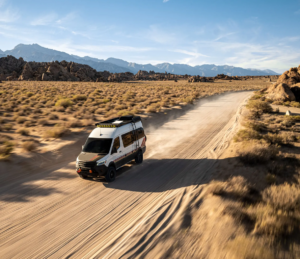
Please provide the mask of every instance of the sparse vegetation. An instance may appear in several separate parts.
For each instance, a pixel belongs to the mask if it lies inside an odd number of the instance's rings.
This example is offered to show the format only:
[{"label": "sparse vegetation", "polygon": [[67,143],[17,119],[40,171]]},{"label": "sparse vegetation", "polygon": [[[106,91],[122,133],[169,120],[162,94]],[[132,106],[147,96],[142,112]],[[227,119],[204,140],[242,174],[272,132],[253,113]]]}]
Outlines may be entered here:
[{"label": "sparse vegetation", "polygon": [[22,143],[22,147],[25,151],[32,152],[36,150],[37,146],[37,144],[33,141],[26,141]]},{"label": "sparse vegetation", "polygon": [[43,136],[43,137],[48,138],[58,138],[62,137],[70,132],[69,129],[62,127],[55,127],[53,128],[45,131],[45,132]]}]

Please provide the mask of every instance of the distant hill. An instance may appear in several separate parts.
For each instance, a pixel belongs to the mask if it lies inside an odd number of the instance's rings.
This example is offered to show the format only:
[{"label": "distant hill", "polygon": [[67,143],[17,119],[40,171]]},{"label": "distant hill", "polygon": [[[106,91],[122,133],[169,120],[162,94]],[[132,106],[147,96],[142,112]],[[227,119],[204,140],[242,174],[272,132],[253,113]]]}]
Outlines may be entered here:
[{"label": "distant hill", "polygon": [[155,65],[149,64],[144,65],[130,62],[115,58],[109,58],[105,60],[86,56],[85,57],[81,57],[63,52],[45,48],[37,44],[28,45],[22,44],[18,44],[14,49],[5,51],[4,52],[0,50],[0,57],[4,57],[7,55],[11,55],[17,58],[21,57],[26,61],[44,62],[59,61],[72,61],[77,63],[89,65],[90,66],[98,71],[108,71],[112,73],[131,72],[135,74],[140,70],[151,71],[158,73],[163,73],[165,72],[173,74],[184,75],[186,74],[191,75],[197,75],[209,77],[213,77],[219,74],[224,74],[230,76],[244,76],[248,75],[252,76],[269,75],[278,75],[277,73],[271,70],[246,69],[238,67],[223,65],[224,66],[212,65],[207,65],[191,66],[184,64],[176,64],[164,63]]}]

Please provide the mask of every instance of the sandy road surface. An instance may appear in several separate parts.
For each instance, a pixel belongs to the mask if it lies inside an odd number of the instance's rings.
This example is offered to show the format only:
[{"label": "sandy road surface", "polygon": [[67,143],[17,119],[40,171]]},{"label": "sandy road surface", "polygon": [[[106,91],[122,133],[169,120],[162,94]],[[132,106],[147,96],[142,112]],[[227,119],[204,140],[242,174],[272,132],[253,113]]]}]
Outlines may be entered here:
[{"label": "sandy road surface", "polygon": [[[170,229],[179,228],[190,221],[187,208],[188,204],[195,194],[201,191],[201,185],[210,181],[209,172],[220,154],[227,147],[227,142],[237,128],[239,116],[239,108],[246,98],[250,96],[252,92],[237,92],[219,96],[206,102],[201,101],[194,109],[183,116],[168,122],[156,130],[148,129],[147,153],[143,165],[132,165],[130,169],[126,168],[122,169],[115,182],[108,184],[101,181],[81,180],[74,171],[75,163],[71,161],[76,159],[65,154],[66,158],[70,163],[58,169],[45,168],[38,173],[39,177],[31,178],[28,174],[20,175],[9,183],[0,186],[0,258],[137,258],[147,256],[151,258],[163,256],[164,251],[152,252],[156,244],[163,241],[164,236]],[[22,195],[26,195],[26,199],[22,199]]]}]

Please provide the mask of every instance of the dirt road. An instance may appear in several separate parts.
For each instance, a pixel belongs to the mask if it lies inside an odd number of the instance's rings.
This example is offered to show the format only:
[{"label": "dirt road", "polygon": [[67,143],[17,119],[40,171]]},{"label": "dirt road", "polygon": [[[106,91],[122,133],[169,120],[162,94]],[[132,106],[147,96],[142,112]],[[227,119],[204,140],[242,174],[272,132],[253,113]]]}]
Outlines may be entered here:
[{"label": "dirt road", "polygon": [[[168,122],[158,129],[148,128],[146,132],[148,137],[145,159],[142,165],[132,165],[121,169],[115,182],[109,184],[99,181],[83,180],[76,175],[74,158],[66,150],[63,156],[70,163],[41,169],[33,177],[28,173],[20,174],[9,181],[9,174],[5,179],[5,184],[0,184],[0,258],[129,258],[160,257],[166,252],[153,250],[158,242],[163,242],[165,235],[172,229],[188,226],[191,217],[188,212],[188,205],[195,194],[201,192],[202,185],[210,181],[210,171],[221,153],[227,146],[228,141],[237,128],[240,108],[245,99],[250,96],[252,92],[238,92],[222,95],[208,101],[202,101],[192,110],[183,116]],[[79,145],[74,149],[80,151]]]}]

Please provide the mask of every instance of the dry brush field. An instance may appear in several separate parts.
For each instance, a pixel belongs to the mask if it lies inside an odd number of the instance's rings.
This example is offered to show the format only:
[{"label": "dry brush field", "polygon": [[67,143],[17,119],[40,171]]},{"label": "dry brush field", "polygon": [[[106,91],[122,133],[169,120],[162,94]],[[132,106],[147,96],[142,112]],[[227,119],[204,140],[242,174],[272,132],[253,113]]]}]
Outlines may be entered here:
[{"label": "dry brush field", "polygon": [[175,107],[179,108],[187,104],[191,104],[197,99],[230,91],[253,90],[265,87],[271,84],[262,79],[243,81],[230,81],[220,80],[213,83],[189,83],[183,80],[178,82],[168,81],[142,81],[121,83],[67,82],[56,82],[22,81],[4,82],[0,84],[0,155],[1,159],[8,159],[13,149],[15,153],[26,151],[31,152],[39,152],[39,142],[62,137],[71,132],[84,130],[87,126],[92,126],[95,122],[123,115],[137,114],[144,117],[151,116],[151,113],[165,112]]}]

